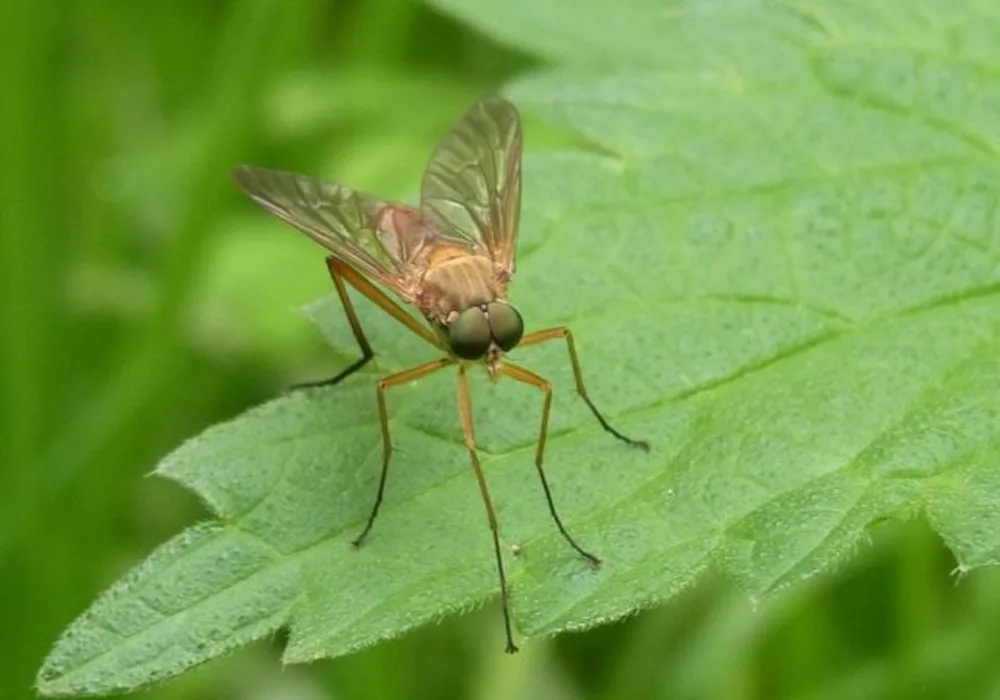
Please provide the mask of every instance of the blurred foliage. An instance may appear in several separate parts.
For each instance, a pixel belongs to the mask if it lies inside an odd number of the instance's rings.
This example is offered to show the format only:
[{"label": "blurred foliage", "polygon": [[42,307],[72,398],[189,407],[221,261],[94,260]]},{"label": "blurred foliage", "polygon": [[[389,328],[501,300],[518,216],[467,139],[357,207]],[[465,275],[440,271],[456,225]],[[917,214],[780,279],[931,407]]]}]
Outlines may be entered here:
[{"label": "blurred foliage", "polygon": [[[0,9],[0,192],[0,698],[29,698],[35,671],[58,633],[102,590],[158,544],[206,514],[200,503],[168,482],[141,478],[161,456],[189,435],[279,392],[291,380],[321,375],[339,363],[294,308],[328,291],[325,272],[313,244],[252,212],[228,181],[231,165],[245,160],[305,171],[394,197],[410,194],[433,142],[468,103],[540,61],[505,48],[439,12],[405,0],[245,0],[225,2],[7,0]],[[708,579],[667,606],[614,626],[527,645],[516,659],[499,654],[499,616],[494,606],[342,659],[283,670],[277,659],[283,639],[257,645],[149,692],[149,698],[350,698],[420,697],[687,698],[998,697],[1000,678],[994,659],[1000,645],[1000,577],[993,571],[975,572],[955,586],[952,558],[929,529],[915,523],[876,530],[874,544],[840,572],[755,605],[723,582]]]}]

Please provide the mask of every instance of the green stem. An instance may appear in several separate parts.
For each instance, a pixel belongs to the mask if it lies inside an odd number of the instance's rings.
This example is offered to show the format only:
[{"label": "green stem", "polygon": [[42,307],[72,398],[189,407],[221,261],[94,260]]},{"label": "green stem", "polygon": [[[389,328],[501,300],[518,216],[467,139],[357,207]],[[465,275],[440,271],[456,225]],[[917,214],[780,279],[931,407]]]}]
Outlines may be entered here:
[{"label": "green stem", "polygon": [[[61,431],[36,469],[43,469],[47,476],[41,497],[50,498],[53,491],[65,489],[99,457],[119,450],[123,441],[144,421],[157,414],[157,405],[170,394],[165,390],[182,375],[183,322],[194,288],[193,282],[204,258],[209,233],[219,200],[229,193],[231,167],[237,162],[251,128],[257,120],[268,76],[283,65],[312,24],[311,18],[317,4],[315,0],[248,0],[235,5],[214,61],[210,61],[210,75],[205,91],[209,98],[202,111],[204,135],[199,157],[189,168],[185,191],[178,199],[185,207],[177,226],[169,233],[161,264],[154,274],[157,296],[138,338],[124,348],[117,363],[122,369],[85,412]],[[36,508],[28,507],[1,528],[0,557],[29,529],[36,524]],[[3,392],[19,397],[28,389]],[[16,363],[7,372],[21,370]]]},{"label": "green stem", "polygon": [[63,41],[60,2],[21,2],[9,0],[0,12],[0,54],[4,59],[0,77],[0,193],[0,327],[3,331],[0,359],[0,482],[12,510],[8,517],[27,511],[37,500],[40,474],[36,457],[46,437],[52,394],[58,386],[59,365],[55,339],[62,333],[66,223],[59,215],[64,195],[58,147],[65,137],[60,99],[63,77],[59,62]]}]

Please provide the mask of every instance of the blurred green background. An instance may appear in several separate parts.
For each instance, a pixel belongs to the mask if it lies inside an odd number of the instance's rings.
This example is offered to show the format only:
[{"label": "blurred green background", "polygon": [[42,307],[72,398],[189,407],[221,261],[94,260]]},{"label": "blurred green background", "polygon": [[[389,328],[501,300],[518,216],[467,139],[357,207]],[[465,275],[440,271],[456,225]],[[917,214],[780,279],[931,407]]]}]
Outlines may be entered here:
[{"label": "blurred green background", "polygon": [[[191,434],[277,394],[291,381],[320,376],[341,365],[296,308],[329,290],[321,253],[310,241],[269,219],[243,199],[228,179],[233,164],[251,162],[307,172],[396,198],[412,194],[434,141],[472,101],[543,62],[499,45],[431,7],[405,0],[252,0],[209,2],[94,0],[78,2],[8,0],[0,11],[0,416],[0,698],[31,698],[34,674],[60,631],[102,591],[161,542],[207,515],[200,503],[171,483],[143,478],[157,460]],[[979,571],[955,583],[952,558],[926,526],[918,522],[875,527],[871,545],[837,573],[755,604],[725,582],[708,578],[667,606],[603,629],[525,644],[519,657],[505,657],[496,605],[346,658],[282,670],[279,639],[247,649],[151,691],[150,698],[645,698],[1000,698],[1000,573]],[[529,116],[528,147],[539,147]]]}]

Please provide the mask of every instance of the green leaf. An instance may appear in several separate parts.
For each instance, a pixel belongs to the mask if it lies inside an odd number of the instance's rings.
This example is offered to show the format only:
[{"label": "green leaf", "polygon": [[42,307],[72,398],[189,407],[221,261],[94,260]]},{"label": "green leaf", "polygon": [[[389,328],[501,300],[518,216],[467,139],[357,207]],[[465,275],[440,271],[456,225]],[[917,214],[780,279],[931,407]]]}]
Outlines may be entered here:
[{"label": "green leaf", "polygon": [[[527,113],[543,118],[588,144],[578,150],[526,155],[521,263],[511,292],[530,328],[567,324],[574,330],[590,395],[622,431],[653,442],[651,454],[630,450],[603,433],[575,395],[564,348],[557,344],[515,351],[514,358],[550,378],[556,391],[545,465],[561,515],[576,538],[606,560],[594,573],[566,546],[549,517],[532,465],[540,407],[538,394],[511,382],[473,381],[477,439],[502,530],[516,626],[524,638],[611,621],[669,598],[709,568],[720,571],[756,597],[829,569],[863,544],[870,524],[887,517],[925,516],[954,551],[961,571],[1000,561],[1000,470],[998,466],[1000,171],[1000,14],[988,2],[814,2],[806,6],[638,0],[629,3],[434,1],[492,35],[561,63],[518,83],[509,93]],[[289,625],[288,662],[346,653],[495,597],[497,586],[486,520],[458,427],[453,374],[446,371],[389,393],[395,446],[385,504],[370,538],[358,552],[348,546],[371,506],[381,460],[374,377],[434,356],[417,340],[363,302],[359,310],[379,355],[379,367],[333,389],[291,394],[205,432],[163,461],[156,471],[198,492],[220,518],[169,543],[72,626],[40,671],[39,689],[47,694],[135,688]],[[326,299],[312,312],[340,352],[356,352],[336,302]]]}]

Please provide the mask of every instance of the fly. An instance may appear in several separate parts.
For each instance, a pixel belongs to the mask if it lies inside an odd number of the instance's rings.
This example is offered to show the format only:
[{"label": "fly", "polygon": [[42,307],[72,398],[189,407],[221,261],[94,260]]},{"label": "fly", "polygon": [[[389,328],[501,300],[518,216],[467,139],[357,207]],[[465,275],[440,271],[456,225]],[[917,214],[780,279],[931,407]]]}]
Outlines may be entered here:
[{"label": "fly", "polygon": [[[240,165],[233,174],[238,185],[265,210],[308,235],[328,250],[327,267],[362,356],[331,379],[298,386],[333,386],[363,367],[374,355],[346,290],[349,284],[414,333],[443,352],[442,357],[379,379],[376,392],[383,449],[379,485],[367,522],[352,543],[359,547],[372,528],[382,502],[392,448],[385,397],[390,388],[418,379],[449,366],[457,365],[457,394],[460,423],[491,531],[499,580],[508,654],[517,651],[511,628],[508,594],[495,512],[476,450],[467,372],[470,365],[482,363],[493,381],[503,376],[542,391],[543,405],[535,462],[551,516],[566,542],[595,569],[602,561],[577,543],[560,519],[542,466],[552,397],[551,384],[540,375],[505,361],[505,354],[516,348],[562,339],[566,344],[577,391],[605,431],[631,446],[649,450],[649,443],[625,436],[608,423],[587,394],[571,331],[563,326],[525,333],[522,316],[507,300],[507,288],[514,274],[521,198],[522,131],[518,112],[508,100],[495,96],[478,101],[439,144],[423,176],[420,207],[406,206],[303,175]],[[380,288],[391,290],[402,302],[418,309],[428,323],[422,324]]]}]

